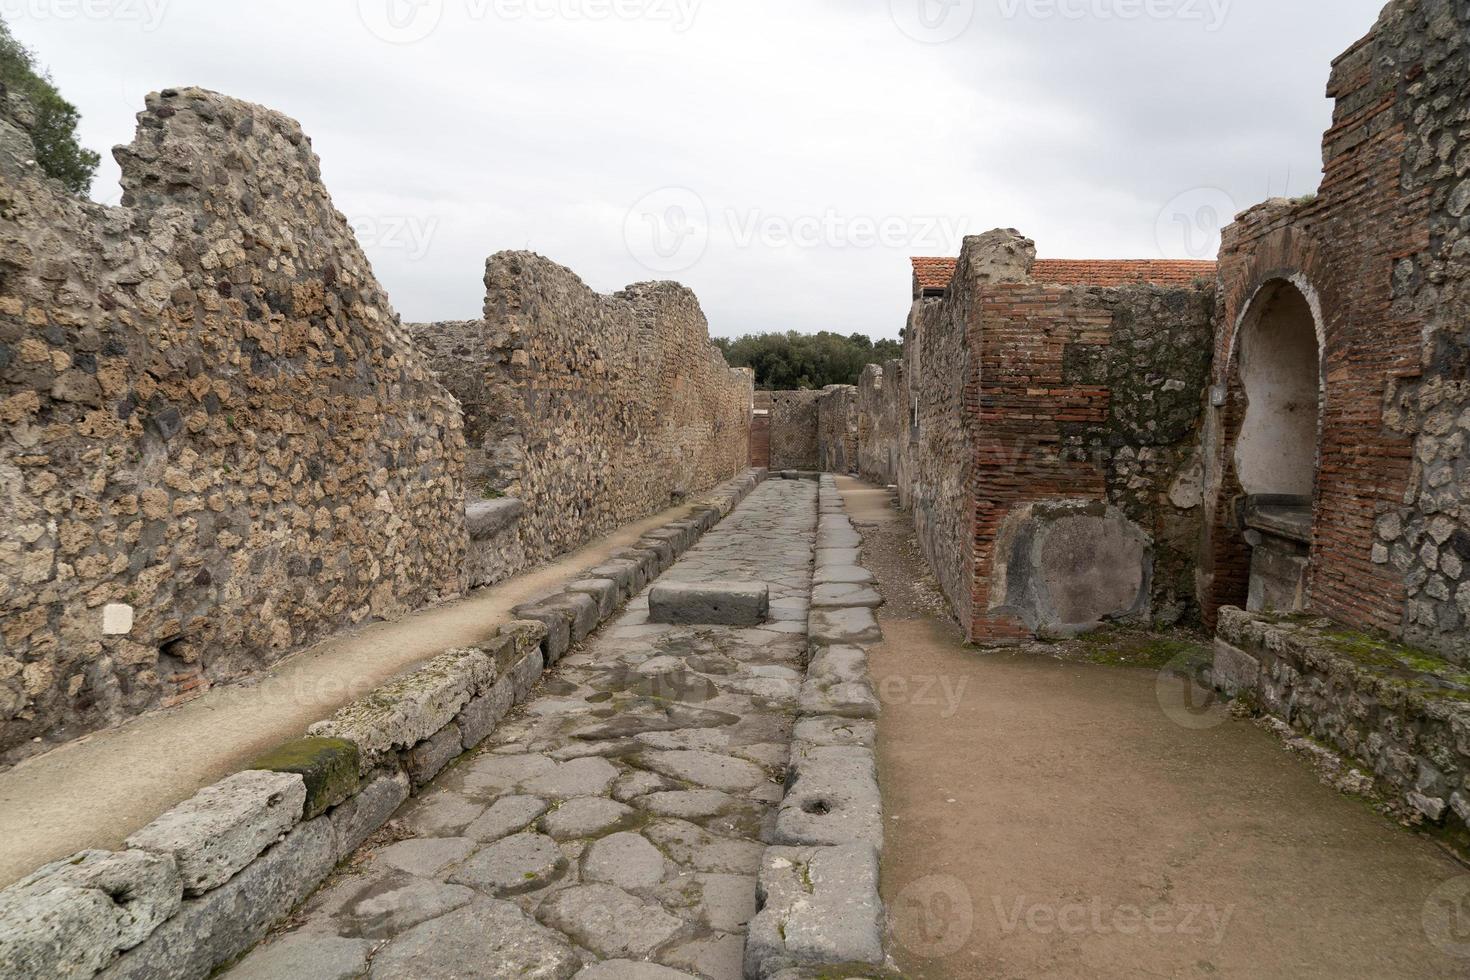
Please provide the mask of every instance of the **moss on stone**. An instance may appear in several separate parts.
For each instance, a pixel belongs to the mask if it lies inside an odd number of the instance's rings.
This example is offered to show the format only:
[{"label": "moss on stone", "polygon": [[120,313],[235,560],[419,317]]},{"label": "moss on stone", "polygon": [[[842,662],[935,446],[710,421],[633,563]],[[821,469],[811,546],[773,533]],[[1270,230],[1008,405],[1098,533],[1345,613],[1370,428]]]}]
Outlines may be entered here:
[{"label": "moss on stone", "polygon": [[1152,669],[1156,670],[1171,666],[1190,668],[1211,663],[1214,656],[1209,647],[1189,634],[1174,633],[1162,634],[1111,628],[1094,633],[1078,640],[1084,660],[1092,663],[1107,666]]},{"label": "moss on stone", "polygon": [[303,777],[307,789],[303,820],[311,820],[355,794],[359,788],[359,749],[354,743],[341,738],[307,737],[287,742],[256,760],[247,769],[299,774]]},{"label": "moss on stone", "polygon": [[1375,673],[1386,672],[1385,682],[1394,683],[1422,696],[1470,701],[1470,671],[1418,648],[1412,647],[1382,635],[1361,631],[1335,629],[1323,631],[1319,634],[1332,652],[1339,654]]}]

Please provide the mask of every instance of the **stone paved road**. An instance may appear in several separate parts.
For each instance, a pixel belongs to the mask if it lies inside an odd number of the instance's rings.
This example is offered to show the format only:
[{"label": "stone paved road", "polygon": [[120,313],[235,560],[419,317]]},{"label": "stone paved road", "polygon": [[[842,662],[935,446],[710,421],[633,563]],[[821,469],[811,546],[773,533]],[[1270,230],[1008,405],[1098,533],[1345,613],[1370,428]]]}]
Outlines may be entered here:
[{"label": "stone paved road", "polygon": [[763,581],[770,584],[772,620],[761,628],[677,627],[649,623],[646,590],[610,626],[565,658],[477,753],[449,770],[396,817],[408,837],[358,855],[357,870],[328,882],[304,908],[293,931],[255,951],[230,974],[232,980],[272,977],[376,978],[518,977],[653,980],[688,976],[740,980],[746,923],[754,916],[762,833],[780,800],[803,670],[817,508],[815,482],[768,481],[663,576],[662,581]]}]

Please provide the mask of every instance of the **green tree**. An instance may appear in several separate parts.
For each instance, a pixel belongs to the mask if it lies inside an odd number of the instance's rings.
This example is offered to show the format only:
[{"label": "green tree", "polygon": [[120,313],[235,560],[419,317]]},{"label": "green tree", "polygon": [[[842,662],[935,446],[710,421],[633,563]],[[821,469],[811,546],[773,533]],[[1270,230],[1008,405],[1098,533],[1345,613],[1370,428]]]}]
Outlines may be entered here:
[{"label": "green tree", "polygon": [[753,368],[757,387],[769,390],[816,389],[835,384],[856,384],[865,366],[902,357],[901,342],[885,339],[876,342],[860,333],[847,336],[825,331],[814,334],[802,334],[794,332],[758,334],[716,341],[732,366]]},{"label": "green tree", "polygon": [[81,146],[75,135],[80,116],[77,109],[59,94],[46,71],[37,65],[35,55],[16,39],[5,22],[0,19],[0,85],[27,98],[34,109],[35,123],[30,134],[35,145],[37,162],[46,174],[60,181],[72,192],[81,195],[88,192],[100,161],[98,154]]}]

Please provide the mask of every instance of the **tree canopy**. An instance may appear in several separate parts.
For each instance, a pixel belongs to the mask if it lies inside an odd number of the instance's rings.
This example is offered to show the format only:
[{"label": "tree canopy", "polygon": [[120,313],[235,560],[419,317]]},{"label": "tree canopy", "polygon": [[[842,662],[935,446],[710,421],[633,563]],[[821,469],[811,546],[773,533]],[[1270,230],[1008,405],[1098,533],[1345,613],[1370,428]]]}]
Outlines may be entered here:
[{"label": "tree canopy", "polygon": [[88,192],[100,161],[98,154],[81,146],[77,140],[76,129],[80,118],[77,109],[63,98],[53,84],[48,73],[37,65],[35,55],[15,38],[4,21],[0,19],[0,85],[27,98],[35,112],[35,124],[30,133],[37,151],[36,162],[46,174],[60,181],[72,192],[81,195]]},{"label": "tree canopy", "polygon": [[737,339],[719,338],[715,341],[732,367],[749,367],[754,369],[756,387],[767,390],[818,389],[831,385],[856,385],[865,365],[876,364],[902,357],[902,343],[884,338],[876,342],[860,333],[847,336],[825,331],[814,334],[793,333],[769,333],[743,336]]}]

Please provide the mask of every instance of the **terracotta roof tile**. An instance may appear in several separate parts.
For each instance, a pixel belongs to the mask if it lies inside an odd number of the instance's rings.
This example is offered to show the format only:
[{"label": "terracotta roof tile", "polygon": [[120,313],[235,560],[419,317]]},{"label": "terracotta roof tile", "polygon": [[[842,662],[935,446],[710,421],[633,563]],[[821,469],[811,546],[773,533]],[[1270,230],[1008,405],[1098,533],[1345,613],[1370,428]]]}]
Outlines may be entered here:
[{"label": "terracotta roof tile", "polygon": [[[1032,278],[1036,281],[1067,285],[1114,287],[1131,284],[1145,283],[1157,285],[1188,285],[1200,278],[1215,278],[1218,263],[1211,261],[1171,260],[1036,260],[1032,270]],[[957,263],[957,259],[916,257],[911,260],[919,290],[943,290],[949,287]]]}]

